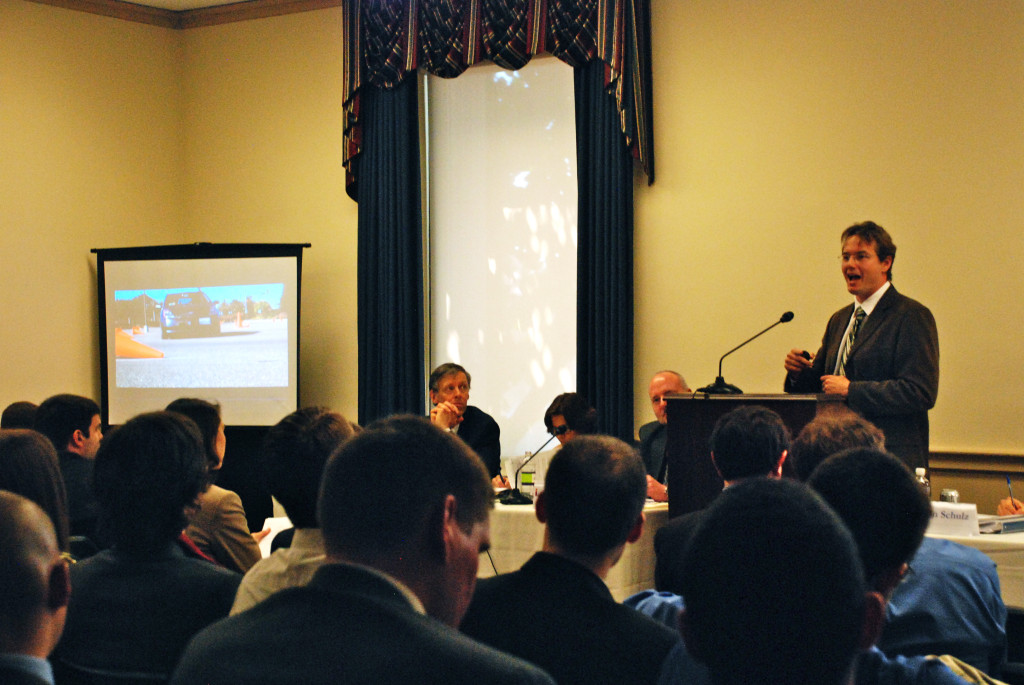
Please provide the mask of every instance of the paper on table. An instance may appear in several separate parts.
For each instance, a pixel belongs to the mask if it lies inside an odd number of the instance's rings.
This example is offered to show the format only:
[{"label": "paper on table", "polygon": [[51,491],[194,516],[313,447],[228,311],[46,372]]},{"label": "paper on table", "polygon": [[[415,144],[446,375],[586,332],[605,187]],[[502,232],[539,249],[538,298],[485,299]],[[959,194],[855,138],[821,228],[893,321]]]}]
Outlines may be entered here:
[{"label": "paper on table", "polygon": [[1019,532],[1024,530],[1024,515],[1016,515],[999,516],[987,515],[979,515],[979,527],[981,533],[1006,533]]}]

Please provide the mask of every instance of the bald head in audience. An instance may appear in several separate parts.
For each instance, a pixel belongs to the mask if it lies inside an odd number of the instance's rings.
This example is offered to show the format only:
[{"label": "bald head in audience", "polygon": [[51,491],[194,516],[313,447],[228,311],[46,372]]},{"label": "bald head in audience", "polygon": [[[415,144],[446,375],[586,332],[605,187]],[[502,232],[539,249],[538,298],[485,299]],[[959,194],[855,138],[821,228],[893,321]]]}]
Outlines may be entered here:
[{"label": "bald head in audience", "polygon": [[70,588],[67,565],[62,557],[52,523],[46,513],[37,505],[24,497],[0,489],[0,654],[18,654],[45,659],[57,643],[63,631]]}]

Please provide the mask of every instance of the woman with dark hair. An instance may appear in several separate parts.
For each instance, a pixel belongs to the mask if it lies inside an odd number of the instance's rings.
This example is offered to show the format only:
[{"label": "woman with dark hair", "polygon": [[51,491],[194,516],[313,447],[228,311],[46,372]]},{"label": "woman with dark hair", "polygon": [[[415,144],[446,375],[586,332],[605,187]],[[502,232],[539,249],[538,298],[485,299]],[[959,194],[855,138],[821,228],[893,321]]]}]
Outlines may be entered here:
[{"label": "woman with dark hair", "polygon": [[578,435],[597,433],[597,411],[591,407],[585,398],[577,393],[563,393],[556,397],[546,411],[544,417],[544,422],[548,432],[557,437],[560,443],[564,444]]},{"label": "woman with dark hair", "polygon": [[[250,533],[244,509],[240,498],[235,492],[210,484],[199,496],[199,508],[192,517],[185,534],[203,552],[227,568],[244,573],[262,558],[257,539]],[[212,481],[222,465],[226,448],[226,438],[219,405],[201,399],[191,398],[182,398],[169,403],[167,410],[181,414],[193,420],[199,428],[202,436],[208,466]],[[267,533],[260,533],[260,540]]]},{"label": "woman with dark hair", "polygon": [[0,489],[16,493],[33,501],[49,515],[55,528],[58,545],[63,552],[69,551],[69,526],[66,494],[55,448],[48,438],[33,430],[23,429],[0,430]]},{"label": "woman with dark hair", "polygon": [[61,674],[88,674],[98,683],[117,674],[145,674],[154,678],[168,678],[189,639],[202,628],[228,614],[241,576],[202,560],[187,557],[175,542],[207,481],[207,466],[201,436],[194,422],[179,414],[164,411],[144,414],[133,418],[104,438],[96,457],[94,487],[99,506],[101,526],[113,541],[113,547],[71,566],[72,591],[64,634],[52,657],[58,682],[62,682]]}]

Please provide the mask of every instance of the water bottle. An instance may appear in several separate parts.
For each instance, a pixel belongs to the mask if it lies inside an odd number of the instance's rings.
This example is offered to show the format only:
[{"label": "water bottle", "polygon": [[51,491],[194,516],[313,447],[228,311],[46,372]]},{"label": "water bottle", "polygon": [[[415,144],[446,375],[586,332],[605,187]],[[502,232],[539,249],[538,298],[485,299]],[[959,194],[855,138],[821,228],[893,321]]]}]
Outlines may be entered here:
[{"label": "water bottle", "polygon": [[919,486],[925,493],[930,500],[931,497],[931,489],[930,482],[926,474],[926,469],[922,467],[917,467],[915,470],[916,480]]},{"label": "water bottle", "polygon": [[522,494],[531,498],[534,496],[535,488],[534,480],[536,472],[536,467],[533,462],[525,463],[525,461],[530,459],[532,452],[528,451],[525,454],[524,463],[519,474],[519,489]]}]

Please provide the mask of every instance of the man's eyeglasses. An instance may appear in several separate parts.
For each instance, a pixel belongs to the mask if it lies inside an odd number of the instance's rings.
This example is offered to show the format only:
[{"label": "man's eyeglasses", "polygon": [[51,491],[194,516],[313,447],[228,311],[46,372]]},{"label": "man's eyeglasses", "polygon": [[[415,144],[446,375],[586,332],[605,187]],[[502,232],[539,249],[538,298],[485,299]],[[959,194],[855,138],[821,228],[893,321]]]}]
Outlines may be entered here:
[{"label": "man's eyeglasses", "polygon": [[566,434],[570,429],[567,424],[561,424],[563,425],[553,426],[551,433],[552,435],[557,436]]}]

